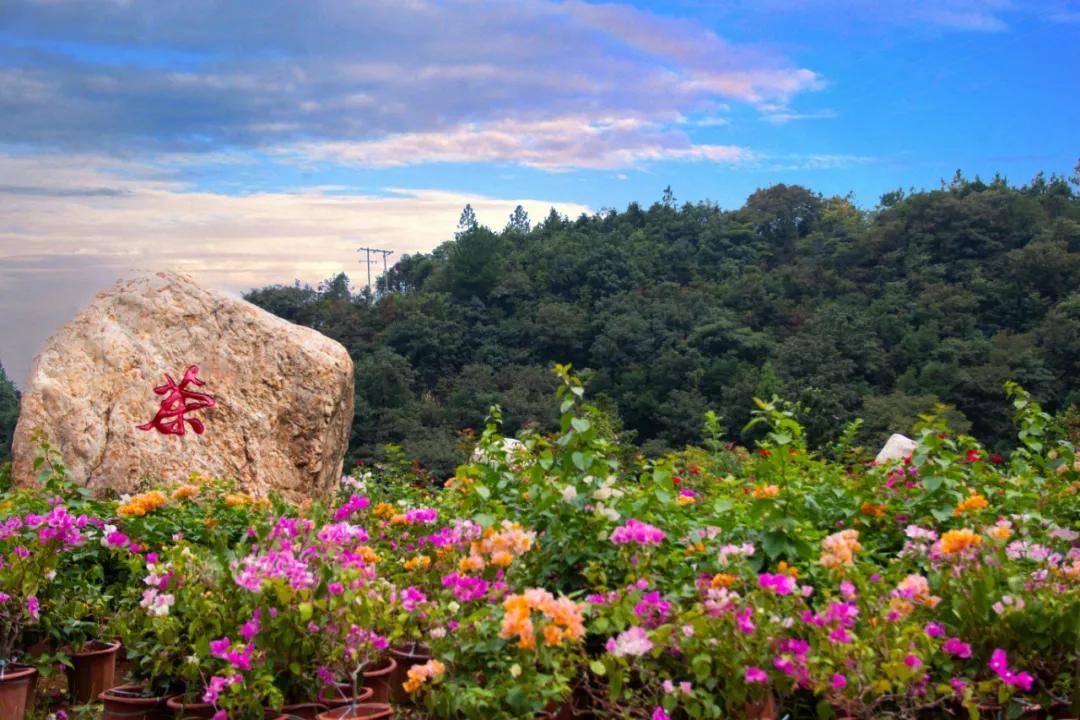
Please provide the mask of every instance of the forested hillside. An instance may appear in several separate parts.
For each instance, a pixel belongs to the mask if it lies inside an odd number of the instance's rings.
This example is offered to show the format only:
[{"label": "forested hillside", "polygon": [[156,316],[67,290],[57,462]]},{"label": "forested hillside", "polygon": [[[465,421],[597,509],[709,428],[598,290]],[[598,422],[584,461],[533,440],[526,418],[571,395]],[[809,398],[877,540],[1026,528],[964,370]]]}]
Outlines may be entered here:
[{"label": "forested hillside", "polygon": [[1,364],[0,367],[0,464],[10,458],[11,442],[18,416],[19,404],[19,395],[14,385],[7,376]]},{"label": "forested hillside", "polygon": [[455,238],[428,254],[404,256],[384,279],[378,301],[350,293],[347,279],[340,275],[318,287],[272,286],[250,292],[248,299],[287,319],[316,328],[343,343],[357,362],[357,399],[351,456],[377,457],[386,443],[402,444],[405,455],[442,475],[461,460],[460,432],[480,426],[490,404],[501,405],[509,433],[527,421],[551,427],[557,411],[550,401],[553,362],[572,363],[623,428],[623,438],[654,454],[698,440],[707,409],[721,415],[729,438],[739,440],[756,397],[780,396],[797,403],[812,444],[826,444],[858,416],[864,441],[875,445],[891,431],[909,431],[917,416],[941,402],[954,406],[956,423],[995,448],[1006,448],[1011,432],[1002,381],[1014,378],[1054,411],[1080,401],[1080,207],[1075,180],[1039,177],[1022,188],[958,176],[941,190],[887,194],[873,210],[861,210],[844,197],[824,197],[802,187],[779,185],[755,192],[739,210],[723,210],[711,203],[678,204],[669,190],[660,202],[571,219],[552,213],[534,226],[520,210],[500,232],[479,226],[467,207]]}]

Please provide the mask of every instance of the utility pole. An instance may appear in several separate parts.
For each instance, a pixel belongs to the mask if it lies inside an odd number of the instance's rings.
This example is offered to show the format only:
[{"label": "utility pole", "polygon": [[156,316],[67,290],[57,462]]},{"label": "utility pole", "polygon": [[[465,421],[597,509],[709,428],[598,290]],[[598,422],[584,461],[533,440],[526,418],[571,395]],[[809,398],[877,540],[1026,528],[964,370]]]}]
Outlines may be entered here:
[{"label": "utility pole", "polygon": [[365,252],[365,260],[367,267],[367,285],[369,292],[373,298],[375,295],[374,290],[372,285],[371,268],[373,254],[381,254],[384,266],[384,276],[387,271],[387,257],[393,254],[393,251],[382,249],[362,247],[357,249],[357,252]]}]

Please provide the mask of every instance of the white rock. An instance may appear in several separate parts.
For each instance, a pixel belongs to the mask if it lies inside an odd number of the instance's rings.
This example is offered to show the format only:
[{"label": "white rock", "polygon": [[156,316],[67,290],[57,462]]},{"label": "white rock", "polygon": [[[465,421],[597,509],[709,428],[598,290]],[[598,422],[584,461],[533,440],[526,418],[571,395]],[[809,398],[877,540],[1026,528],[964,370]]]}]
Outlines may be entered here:
[{"label": "white rock", "polygon": [[901,434],[895,433],[890,436],[884,446],[875,458],[877,464],[883,464],[891,461],[905,458],[910,456],[918,446],[917,442]]},{"label": "white rock", "polygon": [[[354,389],[353,365],[344,347],[314,330],[289,323],[246,302],[201,288],[185,275],[147,272],[97,295],[95,301],[49,339],[33,365],[14,438],[14,479],[21,484],[33,483],[34,428],[42,428],[61,453],[71,479],[96,491],[134,492],[154,483],[182,481],[192,470],[207,476],[236,479],[246,491],[262,495],[272,488],[293,499],[328,493],[339,481],[353,415]],[[136,429],[156,416],[162,397],[152,392],[168,372],[178,383],[190,365],[197,365],[205,387],[191,388],[214,396],[217,405],[191,414],[206,426],[201,436],[187,426],[183,437]]]}]

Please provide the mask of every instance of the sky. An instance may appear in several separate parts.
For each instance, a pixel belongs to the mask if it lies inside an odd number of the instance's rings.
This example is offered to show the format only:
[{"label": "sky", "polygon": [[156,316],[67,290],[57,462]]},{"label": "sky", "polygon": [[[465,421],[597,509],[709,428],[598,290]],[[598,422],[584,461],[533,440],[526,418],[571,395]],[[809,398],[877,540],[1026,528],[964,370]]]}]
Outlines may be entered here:
[{"label": "sky", "polygon": [[483,223],[500,229],[517,203],[538,219],[552,207],[569,216],[657,200],[669,184],[679,201],[710,200],[734,209],[755,189],[779,182],[800,183],[826,195],[850,193],[865,208],[896,188],[933,188],[957,171],[1025,183],[1039,171],[1069,175],[1080,156],[1080,0],[671,0],[664,2],[345,0],[3,0],[0,4],[0,362],[20,385],[43,341],[98,292],[136,269],[176,269],[232,294],[269,283],[318,282],[344,269],[358,286],[365,277],[354,248],[363,245],[402,253],[427,251],[452,237],[461,208],[470,202]]}]

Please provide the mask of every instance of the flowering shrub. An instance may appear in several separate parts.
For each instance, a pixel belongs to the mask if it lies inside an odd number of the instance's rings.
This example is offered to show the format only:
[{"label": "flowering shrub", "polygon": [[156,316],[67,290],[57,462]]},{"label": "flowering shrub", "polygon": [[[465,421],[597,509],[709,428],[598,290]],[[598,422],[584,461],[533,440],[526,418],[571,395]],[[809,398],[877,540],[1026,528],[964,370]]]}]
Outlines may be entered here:
[{"label": "flowering shrub", "polygon": [[[928,417],[912,456],[883,466],[829,460],[808,450],[794,410],[777,399],[759,402],[752,422],[763,434],[755,449],[730,448],[719,439],[718,418],[708,418],[706,447],[652,460],[629,458],[567,368],[560,368],[562,421],[551,437],[527,431],[516,445],[501,436],[496,408],[472,460],[439,489],[392,452],[390,462],[346,476],[332,502],[296,506],[248,497],[226,482],[199,478],[112,501],[96,501],[65,485],[60,461],[47,452],[42,467],[45,492],[0,495],[0,659],[12,659],[40,640],[50,646],[40,663],[49,667],[87,639],[122,636],[135,679],[159,691],[213,704],[219,720],[256,720],[269,708],[310,701],[332,682],[357,685],[396,648],[431,650],[403,675],[401,690],[436,718],[530,718],[586,701],[595,717],[735,718],[776,702],[792,717],[946,717],[997,704],[1010,717],[1071,702],[1080,711],[1080,501],[1080,473],[1075,450],[1028,395],[1012,385],[1021,446],[1006,459]],[[855,457],[840,446],[834,456]]]}]

